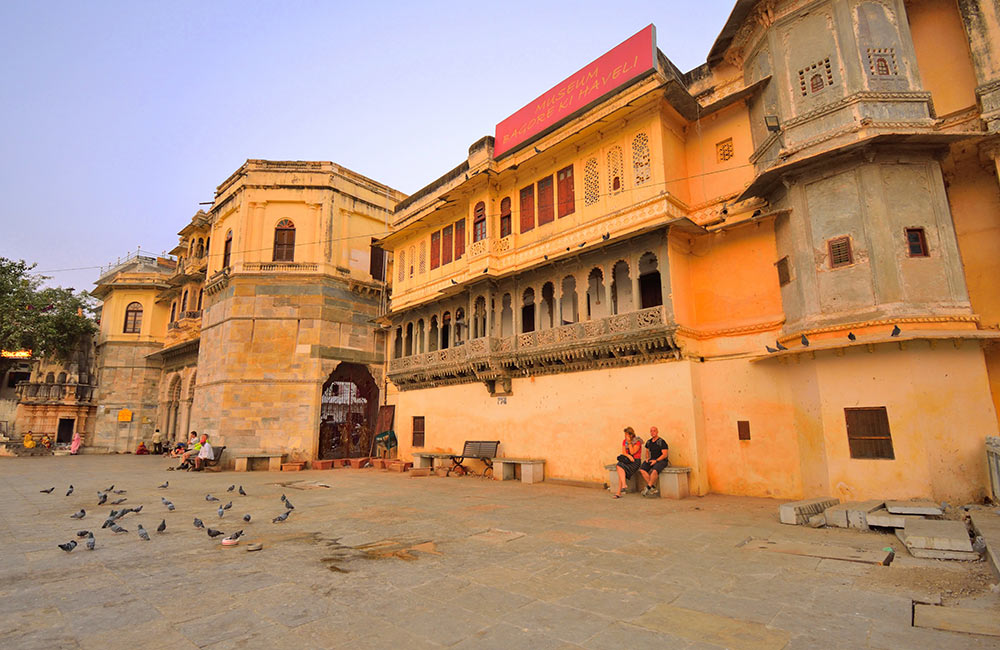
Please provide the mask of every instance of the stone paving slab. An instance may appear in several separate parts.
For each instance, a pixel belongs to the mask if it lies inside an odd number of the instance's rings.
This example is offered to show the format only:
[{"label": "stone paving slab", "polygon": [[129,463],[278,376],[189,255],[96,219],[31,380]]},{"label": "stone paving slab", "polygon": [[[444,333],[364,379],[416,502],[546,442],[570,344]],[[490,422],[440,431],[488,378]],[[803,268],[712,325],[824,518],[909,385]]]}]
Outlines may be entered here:
[{"label": "stone paving slab", "polygon": [[[714,496],[677,501],[640,499],[610,500],[604,492],[545,483],[528,486],[466,478],[419,481],[377,470],[305,471],[290,477],[274,473],[165,473],[168,462],[158,458],[92,455],[0,460],[0,648],[329,648],[488,648],[749,647],[919,647],[970,648],[991,647],[972,635],[910,627],[910,599],[860,582],[881,570],[889,583],[896,569],[739,548],[737,543],[753,536],[798,544],[815,543],[877,552],[887,544],[885,536],[848,529],[810,529],[780,524],[772,500]],[[145,507],[121,521],[130,532],[117,536],[98,527],[111,508],[96,508],[96,492],[113,482],[127,491],[128,503]],[[195,516],[227,533],[243,527],[247,539],[240,547],[225,549],[191,524]],[[98,550],[66,553],[55,547],[82,528],[94,530]],[[152,531],[163,518],[168,531],[143,543],[134,532],[139,522]],[[209,492],[235,505],[221,521],[204,495]],[[297,507],[283,525],[270,520],[284,511],[278,497],[285,492]],[[247,498],[224,491],[232,483],[245,485]],[[245,542],[263,542],[263,552],[247,553]],[[82,522],[67,518],[82,506],[89,512]],[[908,571],[920,571],[927,561],[908,559]],[[162,508],[161,495],[177,504],[174,513]],[[322,480],[330,489],[290,482]],[[37,491],[52,484],[59,488],[50,496]],[[77,487],[73,496],[63,497],[69,482]],[[248,525],[238,518],[247,511],[254,517]],[[155,488],[169,476],[168,490]]]},{"label": "stone paving slab", "polygon": [[896,531],[897,537],[910,549],[972,552],[972,547],[967,528],[963,522],[950,520],[924,520],[911,522],[904,528]]}]

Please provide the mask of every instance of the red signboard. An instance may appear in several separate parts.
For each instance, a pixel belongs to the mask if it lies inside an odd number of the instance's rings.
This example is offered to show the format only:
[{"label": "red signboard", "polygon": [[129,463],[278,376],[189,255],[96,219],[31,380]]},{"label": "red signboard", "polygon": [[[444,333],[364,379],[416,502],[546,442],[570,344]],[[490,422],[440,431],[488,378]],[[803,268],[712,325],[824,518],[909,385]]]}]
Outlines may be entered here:
[{"label": "red signboard", "polygon": [[497,125],[495,135],[494,156],[499,157],[601,100],[610,94],[654,69],[657,63],[655,33],[655,26],[651,24],[639,32],[548,91]]}]

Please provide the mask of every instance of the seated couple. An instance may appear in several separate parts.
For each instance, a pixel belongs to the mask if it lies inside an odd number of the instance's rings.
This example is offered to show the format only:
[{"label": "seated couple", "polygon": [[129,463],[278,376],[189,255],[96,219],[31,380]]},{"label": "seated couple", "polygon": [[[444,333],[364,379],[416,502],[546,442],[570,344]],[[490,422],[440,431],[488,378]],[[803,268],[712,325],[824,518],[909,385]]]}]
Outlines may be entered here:
[{"label": "seated couple", "polygon": [[[208,441],[208,437],[205,433],[199,437],[196,432],[192,431],[190,440],[188,442],[186,451],[182,452],[180,456],[181,460],[180,464],[176,469],[200,471],[204,468],[204,462],[214,460],[214,450]],[[173,467],[169,467],[168,470],[173,470]]]},{"label": "seated couple", "polygon": [[626,427],[624,431],[626,436],[622,443],[622,454],[618,456],[617,471],[619,479],[617,492],[613,494],[614,499],[620,498],[627,485],[627,481],[638,471],[646,485],[642,490],[642,496],[657,496],[660,492],[655,486],[658,476],[668,465],[668,444],[659,436],[657,427],[653,426],[650,430],[650,439],[646,442],[645,446],[648,451],[648,461],[641,462],[643,442],[635,433],[631,427]]}]

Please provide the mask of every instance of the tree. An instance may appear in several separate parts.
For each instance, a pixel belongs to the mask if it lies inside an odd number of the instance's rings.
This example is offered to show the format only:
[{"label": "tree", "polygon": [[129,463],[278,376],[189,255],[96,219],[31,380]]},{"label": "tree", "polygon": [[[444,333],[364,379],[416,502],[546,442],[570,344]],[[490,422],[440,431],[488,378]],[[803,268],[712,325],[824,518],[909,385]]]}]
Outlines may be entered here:
[{"label": "tree", "polygon": [[[34,358],[49,357],[59,360],[68,360],[82,340],[96,332],[94,299],[85,292],[74,293],[73,289],[43,287],[42,283],[49,278],[31,273],[36,265],[0,257],[0,348],[12,351],[30,349]],[[0,357],[0,378],[14,364],[13,360]]]}]

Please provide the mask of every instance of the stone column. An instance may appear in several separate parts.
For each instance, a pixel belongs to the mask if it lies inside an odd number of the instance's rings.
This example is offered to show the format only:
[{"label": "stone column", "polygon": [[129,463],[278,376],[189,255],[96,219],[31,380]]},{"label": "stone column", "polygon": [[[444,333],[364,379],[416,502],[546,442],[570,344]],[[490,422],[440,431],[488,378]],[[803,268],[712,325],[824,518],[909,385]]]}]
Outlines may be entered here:
[{"label": "stone column", "polygon": [[183,408],[183,412],[181,420],[184,424],[182,434],[186,440],[186,438],[190,431],[190,424],[192,400],[188,399],[182,402]]},{"label": "stone column", "polygon": [[607,265],[601,267],[604,274],[605,292],[606,316],[611,316],[616,312],[613,308],[612,295],[613,273],[613,265],[611,268],[611,272],[609,273]]},{"label": "stone column", "polygon": [[658,269],[660,273],[661,291],[662,302],[665,309],[664,311],[668,320],[673,320],[673,309],[671,293],[670,267],[669,264],[669,234],[666,230],[662,236],[662,241],[657,251],[658,261]]},{"label": "stone column", "polygon": [[554,327],[561,327],[563,322],[562,311],[562,280],[557,280],[553,282],[554,315],[553,316],[555,322]]},{"label": "stone column", "polygon": [[639,285],[639,278],[640,274],[639,265],[639,255],[631,254],[628,261],[630,268],[630,278],[632,293],[632,305],[633,311],[638,311],[641,307],[641,299]]}]

